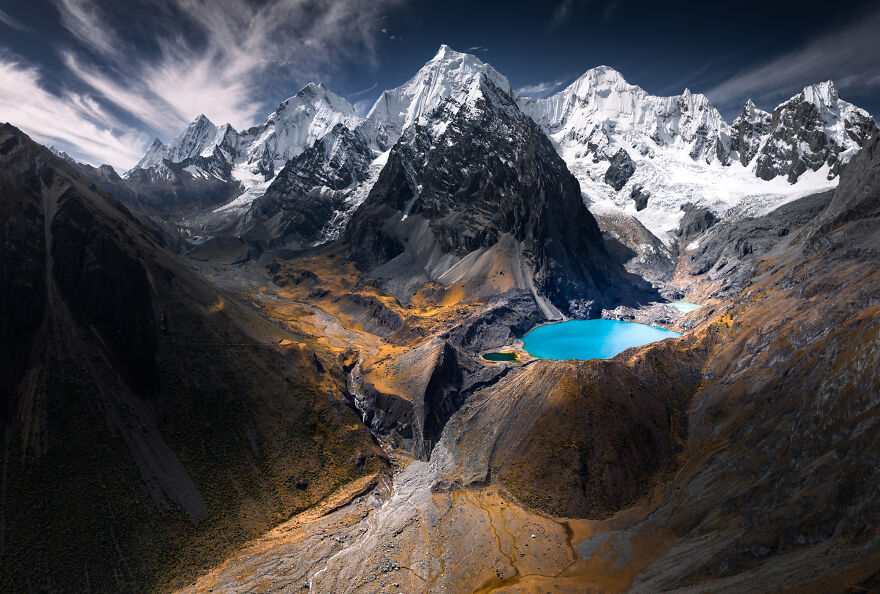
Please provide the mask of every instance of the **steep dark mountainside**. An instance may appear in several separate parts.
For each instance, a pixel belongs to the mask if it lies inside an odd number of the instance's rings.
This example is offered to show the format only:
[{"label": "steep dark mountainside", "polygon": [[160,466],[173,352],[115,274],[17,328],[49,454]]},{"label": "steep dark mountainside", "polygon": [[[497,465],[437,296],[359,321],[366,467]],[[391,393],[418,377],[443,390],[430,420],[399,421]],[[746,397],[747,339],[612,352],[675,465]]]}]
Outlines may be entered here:
[{"label": "steep dark mountainside", "polygon": [[[150,169],[134,169],[128,173],[125,180],[129,190],[133,194],[132,205],[149,214],[164,216],[189,214],[207,208],[220,206],[241,193],[241,184],[231,178],[231,165],[218,155],[212,155],[207,157],[201,156],[190,157],[180,162],[165,160]],[[123,193],[119,198],[124,200],[127,194]]]},{"label": "steep dark mountainside", "polygon": [[303,338],[265,320],[189,271],[123,206],[66,163],[7,124],[0,127],[0,336],[0,422],[3,428],[0,504],[0,591],[139,591],[183,585],[224,553],[322,499],[341,484],[383,467],[382,456],[348,405],[345,382],[337,360],[302,343]]},{"label": "steep dark mountainside", "polygon": [[253,202],[247,214],[235,227],[236,234],[246,240],[258,242],[268,247],[301,249],[321,243],[329,233],[334,222],[346,210],[345,201],[352,189],[367,178],[373,154],[365,139],[357,133],[338,123],[330,132],[301,154],[290,160],[278,174],[264,195]]},{"label": "steep dark mountainside", "polygon": [[447,101],[432,116],[437,126],[412,126],[398,141],[370,194],[352,218],[345,236],[353,259],[364,269],[384,278],[412,275],[446,284],[466,282],[472,295],[498,293],[498,286],[531,290],[549,318],[557,316],[553,310],[576,316],[596,315],[601,307],[630,296],[626,273],[609,257],[596,222],[582,203],[579,186],[542,131],[518,109],[514,100],[482,75],[473,79],[470,92],[463,104]]},{"label": "steep dark mountainside", "polygon": [[595,218],[602,232],[609,254],[629,272],[659,287],[664,287],[671,279],[676,267],[675,259],[671,250],[641,224],[636,218],[618,211],[594,208],[591,213]]},{"label": "steep dark mountainside", "polygon": [[706,227],[706,217],[712,215],[703,209],[691,209],[682,221],[681,243],[684,247],[697,237],[696,246],[681,255],[680,266],[690,277],[698,277],[703,284],[712,283],[714,288],[707,296],[718,298],[726,298],[734,296],[748,284],[758,270],[760,260],[780,255],[793,244],[803,241],[803,237],[796,232],[815,220],[816,215],[828,205],[834,192],[824,192],[791,202],[762,217],[725,221]]}]

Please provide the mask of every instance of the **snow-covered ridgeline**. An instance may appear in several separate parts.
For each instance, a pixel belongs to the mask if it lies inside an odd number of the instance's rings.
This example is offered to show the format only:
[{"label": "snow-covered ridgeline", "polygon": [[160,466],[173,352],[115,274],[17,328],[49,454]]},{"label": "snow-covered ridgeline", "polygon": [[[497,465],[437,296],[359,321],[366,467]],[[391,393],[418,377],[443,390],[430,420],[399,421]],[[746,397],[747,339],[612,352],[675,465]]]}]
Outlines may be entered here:
[{"label": "snow-covered ridgeline", "polygon": [[[681,95],[659,98],[628,82],[614,69],[604,66],[591,69],[562,91],[545,99],[519,98],[503,75],[474,56],[454,51],[445,45],[411,79],[399,87],[383,92],[365,119],[359,116],[351,104],[322,85],[311,84],[283,103],[260,125],[238,133],[229,125],[217,127],[202,115],[166,145],[156,140],[135,168],[160,167],[164,158],[177,163],[196,156],[226,161],[233,179],[241,183],[244,193],[219,209],[228,213],[243,210],[264,193],[283,166],[340,123],[361,135],[370,148],[377,172],[388,149],[415,123],[426,126],[431,136],[439,138],[453,113],[476,95],[477,81],[487,81],[518,102],[520,108],[545,130],[582,186],[586,202],[626,210],[662,239],[669,240],[687,203],[707,206],[721,216],[732,210],[741,211],[750,204],[777,205],[798,195],[833,186],[840,163],[849,159],[876,126],[868,113],[842,100],[831,82],[811,85],[769,113],[758,109],[750,100],[734,123],[728,125],[705,96],[686,90]],[[614,156],[632,163],[611,185],[605,181]],[[374,174],[353,191],[346,205],[356,208],[368,193]]]}]

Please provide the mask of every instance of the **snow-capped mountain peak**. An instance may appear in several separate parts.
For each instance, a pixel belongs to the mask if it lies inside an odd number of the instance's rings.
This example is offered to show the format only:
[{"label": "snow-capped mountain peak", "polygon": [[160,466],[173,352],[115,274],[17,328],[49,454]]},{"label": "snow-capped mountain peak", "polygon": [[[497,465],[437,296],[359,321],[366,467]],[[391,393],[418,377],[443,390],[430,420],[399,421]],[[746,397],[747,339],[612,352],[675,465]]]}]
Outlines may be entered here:
[{"label": "snow-capped mountain peak", "polygon": [[322,83],[309,83],[293,96],[283,101],[261,126],[257,126],[246,131],[239,137],[239,153],[251,172],[262,174],[267,181],[284,166],[288,160],[298,155],[340,123],[351,129],[355,128],[363,120],[350,103],[332,92]]},{"label": "snow-capped mountain peak", "polygon": [[318,83],[310,82],[293,96],[283,101],[276,110],[275,114],[283,113],[293,109],[298,109],[302,110],[328,108],[347,115],[358,116],[355,108],[346,100],[329,90],[324,83]]},{"label": "snow-capped mountain peak", "polygon": [[833,81],[830,80],[806,86],[803,91],[804,100],[815,105],[823,107],[831,107],[836,104],[839,99],[839,94]]},{"label": "snow-capped mountain peak", "polygon": [[745,105],[742,113],[740,117],[746,117],[750,119],[761,118],[765,116],[770,116],[770,113],[760,109],[754,103],[750,97]]},{"label": "snow-capped mountain peak", "polygon": [[134,167],[133,169],[147,169],[159,164],[164,157],[166,149],[166,145],[157,138],[155,138],[143,156]]},{"label": "snow-capped mountain peak", "polygon": [[[869,114],[841,100],[832,81],[807,86],[801,93],[777,107],[772,115],[749,101],[732,125],[728,125],[706,96],[686,89],[679,95],[668,97],[652,96],[640,87],[628,83],[619,72],[606,66],[591,68],[564,90],[544,99],[521,99],[521,105],[552,139],[571,170],[577,176],[587,199],[593,203],[612,202],[613,207],[629,211],[659,237],[669,242],[686,203],[707,206],[721,217],[730,208],[751,209],[758,196],[764,196],[764,204],[773,204],[772,194],[783,200],[801,191],[787,187],[805,174],[809,180],[802,187],[821,188],[836,176],[840,163],[848,160],[876,127]],[[765,182],[780,177],[770,186]]]},{"label": "snow-capped mountain peak", "polygon": [[608,66],[600,66],[589,70],[561,92],[544,99],[523,99],[522,106],[551,136],[559,146],[581,146],[580,152],[591,151],[598,159],[609,158],[621,148],[629,147],[643,154],[651,153],[662,147],[671,147],[682,150],[708,162],[718,158],[717,150],[720,131],[725,125],[722,117],[705,96],[686,89],[682,95],[666,97],[652,96],[639,86],[628,83],[620,73]]},{"label": "snow-capped mountain peak", "polygon": [[[542,99],[519,98],[506,78],[477,57],[442,45],[412,78],[397,88],[384,91],[364,119],[347,100],[331,92],[323,83],[310,83],[278,105],[263,123],[237,133],[229,124],[218,128],[202,115],[167,145],[156,139],[136,168],[163,167],[163,159],[173,163],[194,159],[181,168],[195,167],[240,188],[237,197],[214,212],[233,217],[265,193],[279,171],[337,127],[338,133],[320,146],[334,154],[310,155],[302,163],[319,163],[322,170],[314,179],[331,179],[339,167],[356,162],[362,170],[354,187],[334,190],[340,209],[333,219],[344,221],[368,194],[393,145],[410,132],[427,146],[454,141],[456,130],[470,119],[504,112],[515,119],[528,116],[542,128],[579,182],[587,202],[629,212],[664,241],[672,241],[685,205],[702,205],[722,217],[732,209],[744,212],[832,184],[838,170],[878,128],[868,113],[842,100],[831,81],[810,85],[768,114],[749,100],[732,125],[728,125],[706,96],[686,88],[680,95],[656,96],[627,81],[621,73],[608,65],[591,68],[560,92]],[[334,138],[359,138],[357,143],[337,143]]]},{"label": "snow-capped mountain peak", "polygon": [[405,129],[436,110],[444,100],[451,98],[464,100],[475,80],[482,74],[496,86],[510,95],[513,90],[508,80],[492,67],[473,55],[456,51],[443,44],[434,57],[419,70],[414,77],[399,87],[383,92],[368,114],[366,119],[384,129],[389,144],[393,144]]},{"label": "snow-capped mountain peak", "polygon": [[755,161],[755,174],[765,180],[771,180],[779,176],[794,184],[806,171],[817,171],[826,165],[828,180],[837,177],[841,163],[848,161],[877,129],[876,123],[867,112],[841,99],[833,82],[827,81],[806,86],[802,91],[774,109],[769,132]]},{"label": "snow-capped mountain peak", "polygon": [[217,128],[205,114],[200,114],[187,128],[184,132],[173,139],[166,148],[164,158],[177,162],[199,155],[210,154],[217,136]]}]

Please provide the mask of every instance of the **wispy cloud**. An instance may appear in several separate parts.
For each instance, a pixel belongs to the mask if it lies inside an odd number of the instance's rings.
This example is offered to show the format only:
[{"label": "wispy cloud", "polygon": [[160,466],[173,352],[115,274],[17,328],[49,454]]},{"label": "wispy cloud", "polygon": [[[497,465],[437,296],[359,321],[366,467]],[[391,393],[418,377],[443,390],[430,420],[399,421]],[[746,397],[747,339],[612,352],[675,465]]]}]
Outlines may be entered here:
[{"label": "wispy cloud", "polygon": [[0,9],[0,22],[6,25],[11,28],[30,33],[31,29],[4,11]]},{"label": "wispy cloud", "polygon": [[374,82],[369,88],[363,89],[349,94],[348,96],[351,98],[359,96],[367,93],[374,90],[378,87],[378,82]]},{"label": "wispy cloud", "polygon": [[465,51],[470,52],[484,52],[488,51],[488,48],[481,46],[477,46],[467,47]]},{"label": "wispy cloud", "polygon": [[[67,70],[54,78],[52,88],[62,87],[52,95],[36,70],[18,60],[6,59],[0,86],[0,116],[39,138],[56,138],[60,144],[77,142],[82,146],[78,154],[125,168],[136,162],[149,139],[143,130],[167,139],[202,112],[219,125],[228,122],[240,129],[255,124],[277,100],[296,91],[301,84],[310,80],[321,81],[339,65],[350,61],[375,65],[375,49],[385,10],[405,0],[270,0],[257,4],[249,0],[141,0],[121,5],[113,0],[52,0],[70,37],[64,46],[56,47]],[[40,107],[58,118],[47,118],[30,107],[24,88],[38,94]],[[0,21],[11,26],[18,22],[0,11]],[[111,150],[120,139],[132,144],[123,150]],[[94,140],[88,140],[87,124],[96,126]]]},{"label": "wispy cloud", "polygon": [[526,85],[515,90],[519,95],[527,97],[543,97],[548,95],[563,85],[566,81],[562,78],[557,80],[549,81],[543,81],[530,85]]},{"label": "wispy cloud", "polygon": [[366,116],[369,111],[372,107],[374,103],[373,101],[368,99],[364,99],[356,102],[352,105],[360,116]]},{"label": "wispy cloud", "polygon": [[844,29],[823,36],[795,50],[764,63],[745,70],[711,89],[706,94],[720,109],[742,104],[751,97],[756,103],[769,106],[794,94],[806,83],[834,80],[840,90],[865,91],[880,87],[880,45],[877,41],[880,28],[880,10],[865,16]]},{"label": "wispy cloud", "polygon": [[590,0],[561,0],[555,7],[551,15],[548,27],[551,31],[557,29],[572,17],[576,12],[580,10],[588,4]]},{"label": "wispy cloud", "polygon": [[[310,0],[272,0],[257,7],[245,0],[173,0],[165,25],[157,35],[158,58],[140,59],[120,50],[124,44],[113,31],[117,24],[92,0],[56,0],[64,24],[74,36],[103,56],[106,65],[101,69],[84,64],[82,58],[68,52],[66,60],[72,71],[102,96],[146,123],[168,132],[203,112],[217,124],[228,122],[237,127],[251,126],[265,106],[255,98],[264,81],[313,78],[341,60],[372,55],[383,10],[399,0],[332,0],[321,2]],[[109,32],[102,37],[97,34],[99,30]]]},{"label": "wispy cloud", "polygon": [[553,9],[547,27],[550,32],[554,31],[576,17],[592,4],[595,20],[602,23],[608,22],[615,12],[619,4],[619,0],[599,0],[595,2],[591,0],[560,0]]},{"label": "wispy cloud", "polygon": [[108,163],[123,170],[137,160],[148,137],[141,133],[128,129],[108,114],[106,110],[91,97],[72,93],[54,95],[44,88],[38,71],[0,56],[0,120],[11,122],[22,127],[39,142],[57,145],[95,163]]},{"label": "wispy cloud", "polygon": [[610,0],[604,5],[603,11],[602,22],[604,23],[610,20],[614,13],[618,5],[618,0]]}]

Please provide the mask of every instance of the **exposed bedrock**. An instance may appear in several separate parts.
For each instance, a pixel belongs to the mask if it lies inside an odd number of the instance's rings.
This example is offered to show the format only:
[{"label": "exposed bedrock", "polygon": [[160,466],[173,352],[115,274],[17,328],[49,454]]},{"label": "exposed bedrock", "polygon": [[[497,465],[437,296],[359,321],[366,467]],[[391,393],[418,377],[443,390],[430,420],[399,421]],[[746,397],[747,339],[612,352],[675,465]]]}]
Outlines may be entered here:
[{"label": "exposed bedrock", "polygon": [[694,239],[702,235],[718,222],[719,218],[709,209],[705,207],[700,207],[689,203],[681,206],[681,210],[685,212],[680,222],[678,232],[678,240],[681,247],[685,247]]},{"label": "exposed bedrock", "polygon": [[693,224],[683,224],[681,249],[686,250],[688,246],[685,242],[697,236],[696,244],[682,254],[680,264],[690,277],[696,277],[717,285],[711,296],[730,297],[747,285],[758,270],[760,259],[778,257],[794,244],[804,240],[799,231],[815,220],[817,214],[828,205],[832,197],[832,191],[806,197],[784,205],[762,217],[731,220],[715,224],[703,235],[688,233],[684,230],[702,227],[707,220],[702,213],[703,209],[690,210],[686,215],[685,220],[693,214],[696,220]]},{"label": "exposed bedrock", "polygon": [[634,217],[622,212],[598,209],[593,213],[603,234],[603,239],[610,256],[633,275],[636,283],[641,279],[662,290],[671,279],[675,270],[675,259],[669,248]]},{"label": "exposed bedrock", "polygon": [[363,374],[357,365],[352,371],[352,394],[356,408],[361,411],[364,421],[377,436],[412,452],[417,458],[427,459],[440,437],[447,422],[471,395],[495,384],[510,371],[510,367],[485,365],[476,358],[477,351],[506,345],[519,338],[543,318],[528,292],[501,298],[448,331],[421,344],[395,359],[393,370],[405,370],[413,376],[406,381],[398,380],[394,388],[401,393],[392,393],[391,388],[381,392],[381,378],[372,381],[369,373]]},{"label": "exposed bedrock", "polygon": [[626,184],[635,172],[635,164],[629,156],[625,149],[621,148],[615,153],[610,162],[610,164],[604,176],[605,183],[609,185],[617,191],[621,190]]},{"label": "exposed bedrock", "polygon": [[641,211],[647,208],[649,197],[650,199],[650,191],[644,189],[643,185],[635,185],[632,190],[630,196],[634,201],[636,210]]}]

